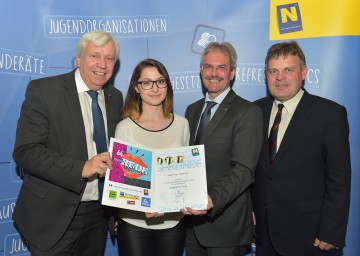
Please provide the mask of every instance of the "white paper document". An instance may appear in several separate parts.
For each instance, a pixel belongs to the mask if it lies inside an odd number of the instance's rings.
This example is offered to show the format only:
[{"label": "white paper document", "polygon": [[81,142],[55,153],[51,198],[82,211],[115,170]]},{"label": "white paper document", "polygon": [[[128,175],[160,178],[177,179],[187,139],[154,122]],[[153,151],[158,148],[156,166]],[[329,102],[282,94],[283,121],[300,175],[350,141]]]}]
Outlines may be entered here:
[{"label": "white paper document", "polygon": [[109,150],[112,158],[112,169],[107,171],[105,179],[102,203],[104,205],[144,212],[178,212],[181,208],[188,207],[198,210],[202,210],[206,209],[208,200],[207,188],[204,145],[199,145],[165,149],[153,149],[142,147],[133,146],[124,141],[111,138]]}]

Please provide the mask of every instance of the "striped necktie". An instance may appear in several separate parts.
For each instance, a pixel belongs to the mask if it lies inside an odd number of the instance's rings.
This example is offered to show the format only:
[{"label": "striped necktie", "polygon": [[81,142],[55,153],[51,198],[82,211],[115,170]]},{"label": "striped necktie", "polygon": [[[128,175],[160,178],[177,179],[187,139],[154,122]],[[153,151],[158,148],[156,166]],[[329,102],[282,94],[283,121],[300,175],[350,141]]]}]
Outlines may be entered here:
[{"label": "striped necktie", "polygon": [[274,160],[275,156],[277,152],[277,140],[278,130],[281,120],[282,108],[283,110],[284,105],[282,104],[278,104],[278,110],[272,127],[270,131],[269,140],[268,138],[269,156],[270,164],[272,164]]}]

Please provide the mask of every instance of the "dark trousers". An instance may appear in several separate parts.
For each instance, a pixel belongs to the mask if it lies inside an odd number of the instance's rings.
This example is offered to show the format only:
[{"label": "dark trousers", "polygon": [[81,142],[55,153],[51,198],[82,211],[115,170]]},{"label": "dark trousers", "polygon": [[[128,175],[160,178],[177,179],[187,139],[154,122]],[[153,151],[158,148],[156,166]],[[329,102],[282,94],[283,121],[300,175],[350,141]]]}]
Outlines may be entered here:
[{"label": "dark trousers", "polygon": [[185,227],[181,222],[172,228],[166,229],[160,229],[156,230],[143,228],[132,225],[120,219],[118,221],[118,248],[120,256],[160,256],[164,255],[175,256],[183,256],[185,234]]},{"label": "dark trousers", "polygon": [[197,239],[194,230],[192,226],[187,227],[186,244],[186,256],[244,256],[249,248],[247,246],[225,247],[206,247],[200,244]]},{"label": "dark trousers", "polygon": [[30,244],[29,246],[32,256],[59,256],[61,255],[66,256],[70,255],[77,256],[100,256],[104,255],[106,242],[107,230],[107,220],[104,215],[104,211],[100,203],[96,201],[80,203],[75,216],[63,237],[60,240],[54,247],[47,251],[41,251]]}]

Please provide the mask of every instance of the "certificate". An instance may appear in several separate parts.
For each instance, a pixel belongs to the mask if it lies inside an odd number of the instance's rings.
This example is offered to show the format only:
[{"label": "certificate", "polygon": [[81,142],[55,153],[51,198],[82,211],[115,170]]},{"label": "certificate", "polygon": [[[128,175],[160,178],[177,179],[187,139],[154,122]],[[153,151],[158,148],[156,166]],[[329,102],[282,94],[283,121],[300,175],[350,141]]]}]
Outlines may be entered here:
[{"label": "certificate", "polygon": [[199,145],[175,148],[161,149],[153,149],[135,146],[123,141],[111,138],[109,150],[111,155],[112,163],[112,169],[106,172],[103,195],[101,204],[115,207],[145,212],[177,212],[186,207],[190,207],[197,210],[202,210],[206,209],[208,200],[207,191],[205,159],[204,145]]}]

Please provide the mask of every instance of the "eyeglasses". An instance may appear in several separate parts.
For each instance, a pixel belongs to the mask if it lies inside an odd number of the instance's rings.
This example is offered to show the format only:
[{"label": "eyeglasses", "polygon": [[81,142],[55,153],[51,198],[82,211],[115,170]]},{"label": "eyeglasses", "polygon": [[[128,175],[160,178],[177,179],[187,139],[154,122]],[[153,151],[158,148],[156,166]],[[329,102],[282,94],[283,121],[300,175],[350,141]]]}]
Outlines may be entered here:
[{"label": "eyeglasses", "polygon": [[213,72],[214,68],[217,72],[225,72],[229,70],[229,68],[225,65],[220,65],[215,67],[209,64],[206,64],[201,67],[202,71],[207,72]]},{"label": "eyeglasses", "polygon": [[155,83],[158,88],[166,88],[167,86],[167,84],[166,79],[158,79],[160,80],[156,80],[152,81],[153,80],[138,81],[137,83],[141,85],[142,89],[147,90],[149,90],[153,88],[153,87]]}]

